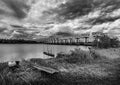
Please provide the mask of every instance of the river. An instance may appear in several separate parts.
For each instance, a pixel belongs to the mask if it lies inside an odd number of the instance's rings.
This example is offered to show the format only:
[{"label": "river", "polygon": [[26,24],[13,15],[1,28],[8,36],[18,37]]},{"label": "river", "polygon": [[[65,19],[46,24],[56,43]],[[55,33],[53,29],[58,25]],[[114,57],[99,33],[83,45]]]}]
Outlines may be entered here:
[{"label": "river", "polygon": [[75,48],[79,48],[86,49],[86,47],[82,46],[70,46],[66,45],[68,46],[64,45],[54,45],[38,44],[0,44],[0,62],[4,62],[16,60],[26,59],[35,58],[41,58],[43,59],[50,58],[50,57],[43,54],[43,52],[49,52],[55,54],[55,55],[60,52],[64,52],[67,53],[71,51],[69,50],[74,50]]}]

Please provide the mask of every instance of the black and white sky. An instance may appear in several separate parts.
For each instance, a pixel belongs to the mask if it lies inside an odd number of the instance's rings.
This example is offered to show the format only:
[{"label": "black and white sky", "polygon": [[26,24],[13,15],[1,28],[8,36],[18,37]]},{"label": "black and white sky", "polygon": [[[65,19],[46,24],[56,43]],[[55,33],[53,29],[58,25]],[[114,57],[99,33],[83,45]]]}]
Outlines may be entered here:
[{"label": "black and white sky", "polygon": [[[102,32],[112,34],[110,35],[120,36],[120,0],[0,0],[0,33],[6,32],[7,33],[11,33],[11,35],[17,34],[18,32],[18,28],[12,28],[11,25],[18,25],[26,27],[22,29],[26,30],[27,29],[26,33],[30,34],[31,33],[37,33],[37,35],[50,35],[60,31],[64,32],[69,32],[78,34],[83,33],[95,32],[100,31]],[[15,30],[13,31],[10,30]]]}]

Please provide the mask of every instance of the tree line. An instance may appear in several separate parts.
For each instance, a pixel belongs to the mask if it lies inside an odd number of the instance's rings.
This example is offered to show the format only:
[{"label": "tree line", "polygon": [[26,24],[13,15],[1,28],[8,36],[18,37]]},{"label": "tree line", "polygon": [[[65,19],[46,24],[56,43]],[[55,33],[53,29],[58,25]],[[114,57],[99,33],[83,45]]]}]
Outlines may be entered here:
[{"label": "tree line", "polygon": [[18,43],[16,44],[29,43],[36,43],[38,42],[30,40],[18,39],[13,39],[15,40],[9,39],[0,39],[0,43],[5,44],[13,44]]},{"label": "tree line", "polygon": [[111,38],[107,35],[103,35],[105,36],[99,36],[95,37],[95,39],[93,43],[94,48],[95,47],[102,48],[115,48],[120,47],[120,42],[118,38],[116,37]]}]

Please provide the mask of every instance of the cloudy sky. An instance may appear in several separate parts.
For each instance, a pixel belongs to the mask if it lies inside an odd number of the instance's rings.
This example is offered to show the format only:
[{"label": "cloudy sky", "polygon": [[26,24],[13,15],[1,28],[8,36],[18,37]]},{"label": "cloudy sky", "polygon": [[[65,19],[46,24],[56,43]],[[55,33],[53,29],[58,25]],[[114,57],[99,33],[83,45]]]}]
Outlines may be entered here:
[{"label": "cloudy sky", "polygon": [[76,34],[85,33],[100,31],[102,32],[112,34],[110,35],[120,36],[120,0],[0,0],[0,33],[8,33],[12,35],[16,34],[20,34],[18,30],[20,28],[16,27],[11,27],[11,25],[16,25],[25,26],[25,28],[22,28],[25,33],[30,34],[45,35],[50,35],[60,31],[64,32],[78,33]]}]

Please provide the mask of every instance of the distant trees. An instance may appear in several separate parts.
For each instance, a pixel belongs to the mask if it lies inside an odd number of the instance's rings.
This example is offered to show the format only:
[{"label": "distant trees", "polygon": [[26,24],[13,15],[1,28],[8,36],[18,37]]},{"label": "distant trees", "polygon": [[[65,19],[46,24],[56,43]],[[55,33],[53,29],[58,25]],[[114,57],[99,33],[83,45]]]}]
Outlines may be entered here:
[{"label": "distant trees", "polygon": [[120,42],[116,36],[115,38],[112,38],[111,41],[110,45],[111,43],[111,47],[118,47],[120,44]]},{"label": "distant trees", "polygon": [[12,43],[16,44],[14,43],[19,44],[28,43],[26,44],[31,43],[29,44],[34,43],[39,43],[33,40],[29,40],[21,39],[0,39],[0,43],[5,44],[14,44]]},{"label": "distant trees", "polygon": [[106,48],[115,47],[119,47],[119,44],[120,42],[117,37],[111,38],[109,36],[105,35],[103,36],[99,36],[95,37],[95,39],[93,43],[94,46],[100,48]]}]

